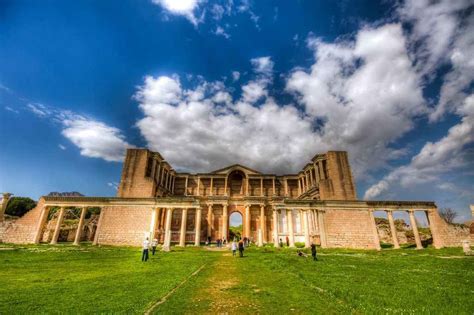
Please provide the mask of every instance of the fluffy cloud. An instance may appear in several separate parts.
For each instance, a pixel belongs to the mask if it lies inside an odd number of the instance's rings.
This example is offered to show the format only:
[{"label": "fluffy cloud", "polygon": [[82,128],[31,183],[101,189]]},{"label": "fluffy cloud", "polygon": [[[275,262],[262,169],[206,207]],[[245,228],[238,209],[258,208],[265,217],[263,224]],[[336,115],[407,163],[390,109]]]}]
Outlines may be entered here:
[{"label": "fluffy cloud", "polygon": [[331,44],[312,38],[307,42],[314,51],[316,60],[309,72],[297,70],[288,79],[287,90],[296,93],[299,100],[305,107],[306,114],[322,122],[321,131],[321,142],[333,149],[349,150],[354,164],[354,168],[357,176],[362,176],[367,170],[380,168],[390,159],[398,157],[404,152],[390,148],[391,143],[413,128],[413,119],[428,111],[422,96],[419,78],[413,68],[407,52],[405,40],[400,24],[389,24],[376,28],[366,28],[359,31],[354,41]]},{"label": "fluffy cloud", "polygon": [[261,74],[267,77],[269,77],[272,75],[273,69],[274,64],[270,56],[267,56],[263,57],[255,58],[251,59],[251,63],[254,69],[254,70],[257,74]]},{"label": "fluffy cloud", "polygon": [[[40,104],[27,104],[28,109],[39,117],[49,119],[62,125],[62,135],[71,141],[74,145],[80,149],[80,154],[87,157],[100,158],[109,161],[122,162],[124,157],[126,148],[132,146],[126,142],[124,137],[120,130],[104,123],[66,110],[60,110]],[[59,148],[65,150],[65,146],[59,145]]]},{"label": "fluffy cloud", "polygon": [[[458,109],[458,113],[463,116],[461,122],[450,128],[446,136],[435,142],[429,142],[425,144],[418,154],[414,156],[409,164],[396,168],[377,183],[370,187],[365,193],[365,199],[375,198],[389,190],[392,186],[400,184],[404,187],[409,187],[413,185],[430,182],[433,183],[439,179],[439,175],[463,166],[470,165],[472,166],[473,162],[466,158],[465,146],[474,142],[474,94],[465,99],[463,105]],[[438,184],[444,186],[440,183]]]},{"label": "fluffy cloud", "polygon": [[199,21],[197,19],[194,14],[195,9],[197,9],[199,5],[200,0],[152,0],[152,2],[164,8],[168,12],[174,15],[180,15],[186,17],[192,24],[197,25]]},{"label": "fluffy cloud", "polygon": [[230,36],[222,27],[218,26],[217,25],[216,31],[215,29],[214,34],[216,34],[216,35],[225,37],[227,39],[231,38],[230,37]]}]

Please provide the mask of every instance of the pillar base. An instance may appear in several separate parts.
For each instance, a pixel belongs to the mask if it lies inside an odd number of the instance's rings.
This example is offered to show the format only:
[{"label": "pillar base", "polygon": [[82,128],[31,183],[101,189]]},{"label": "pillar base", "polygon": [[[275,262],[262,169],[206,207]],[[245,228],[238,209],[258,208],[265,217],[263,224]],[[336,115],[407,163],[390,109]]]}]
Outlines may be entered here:
[{"label": "pillar base", "polygon": [[170,252],[170,247],[168,246],[163,246],[162,249],[162,251],[166,252]]}]

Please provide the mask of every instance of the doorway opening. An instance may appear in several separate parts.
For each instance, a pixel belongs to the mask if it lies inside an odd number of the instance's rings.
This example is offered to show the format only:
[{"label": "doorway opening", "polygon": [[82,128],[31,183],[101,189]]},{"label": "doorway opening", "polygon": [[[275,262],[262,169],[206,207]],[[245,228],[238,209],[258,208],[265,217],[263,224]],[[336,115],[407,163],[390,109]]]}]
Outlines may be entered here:
[{"label": "doorway opening", "polygon": [[233,241],[234,240],[239,241],[242,237],[243,220],[242,215],[238,212],[233,212],[229,217],[229,241]]}]

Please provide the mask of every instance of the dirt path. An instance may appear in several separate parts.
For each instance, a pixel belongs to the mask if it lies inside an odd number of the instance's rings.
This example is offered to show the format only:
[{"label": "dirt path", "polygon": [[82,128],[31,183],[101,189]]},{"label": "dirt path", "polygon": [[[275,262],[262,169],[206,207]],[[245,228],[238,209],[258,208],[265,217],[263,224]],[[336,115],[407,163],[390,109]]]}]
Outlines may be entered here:
[{"label": "dirt path", "polygon": [[211,264],[212,271],[205,282],[205,286],[194,295],[193,300],[196,302],[206,299],[211,300],[208,312],[215,314],[255,313],[259,311],[258,305],[254,304],[245,297],[245,291],[246,286],[242,284],[242,278],[238,271],[237,261],[238,257],[233,257],[232,254],[227,252],[222,254],[215,263]]}]

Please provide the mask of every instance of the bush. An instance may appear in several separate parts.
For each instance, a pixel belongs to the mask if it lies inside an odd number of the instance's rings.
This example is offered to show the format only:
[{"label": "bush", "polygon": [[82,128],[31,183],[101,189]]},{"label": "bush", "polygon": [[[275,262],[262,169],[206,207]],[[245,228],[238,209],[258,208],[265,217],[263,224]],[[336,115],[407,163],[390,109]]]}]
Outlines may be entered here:
[{"label": "bush", "polygon": [[295,247],[298,248],[303,248],[305,247],[305,243],[303,242],[295,242]]},{"label": "bush", "polygon": [[36,202],[30,198],[26,197],[12,197],[9,201],[6,208],[5,213],[6,214],[14,216],[22,216],[27,212],[36,206]]}]

